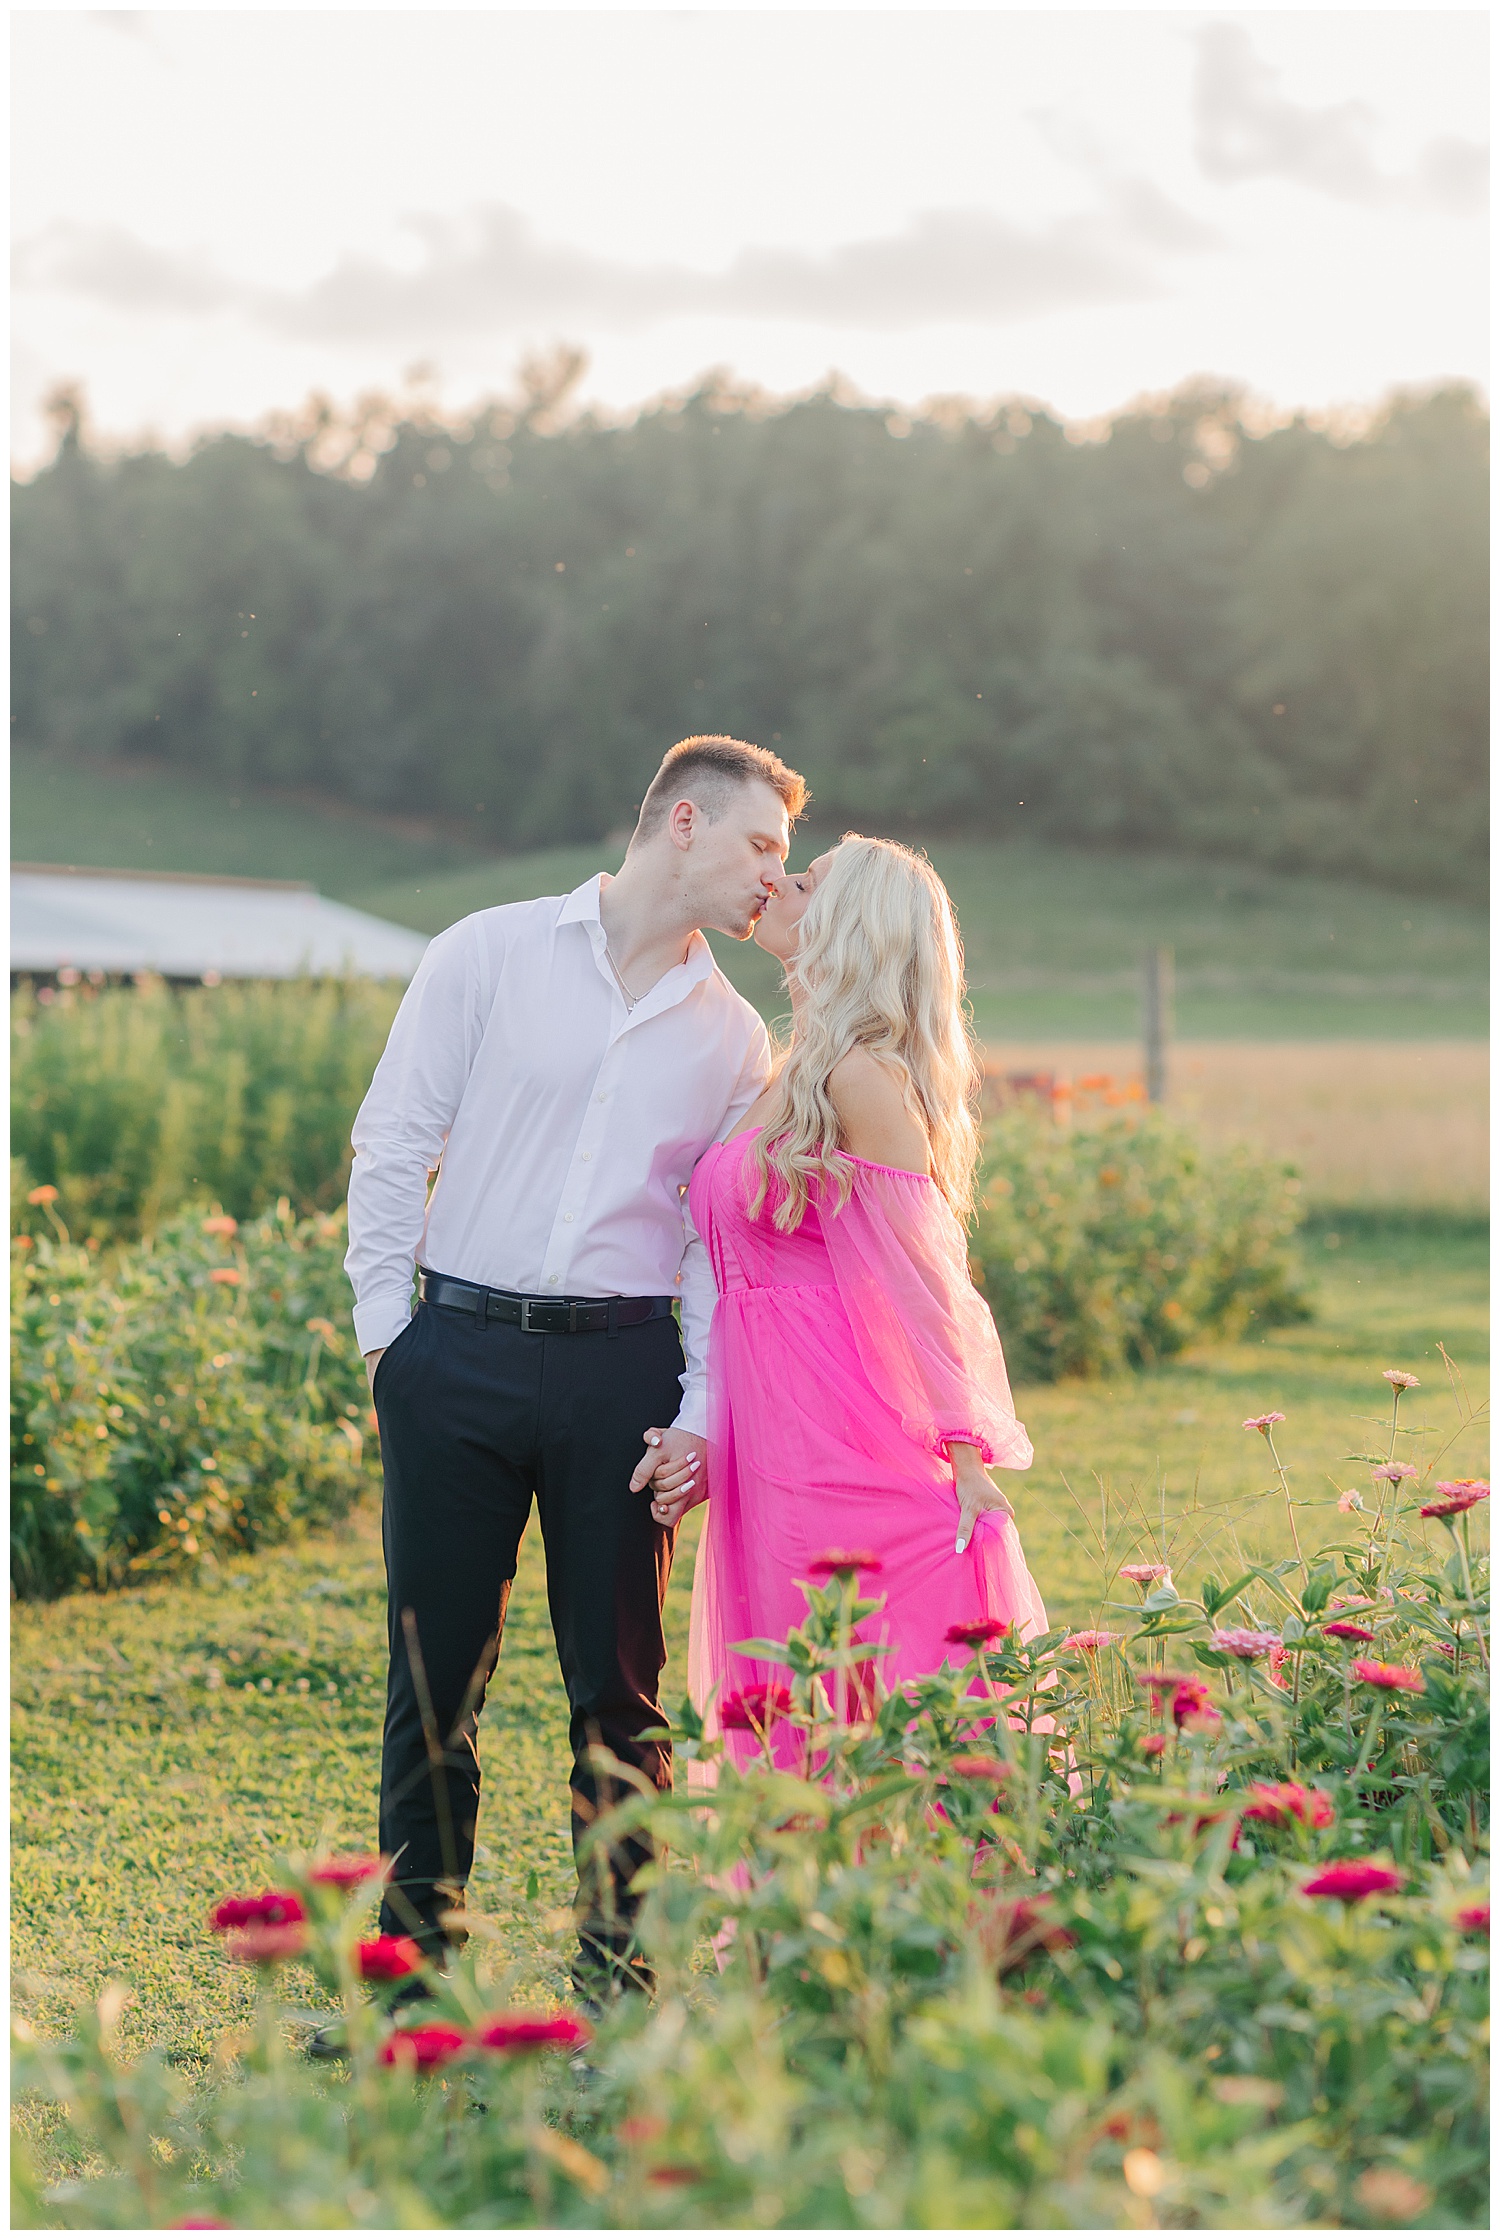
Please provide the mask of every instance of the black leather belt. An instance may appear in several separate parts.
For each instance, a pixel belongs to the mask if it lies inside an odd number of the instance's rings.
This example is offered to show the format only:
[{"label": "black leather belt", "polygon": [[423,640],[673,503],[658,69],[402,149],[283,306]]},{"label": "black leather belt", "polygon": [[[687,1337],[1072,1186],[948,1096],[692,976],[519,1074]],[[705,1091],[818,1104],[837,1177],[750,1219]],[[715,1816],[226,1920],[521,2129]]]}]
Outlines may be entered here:
[{"label": "black leather belt", "polygon": [[470,1313],[482,1329],[491,1321],[511,1324],[530,1334],[560,1335],[594,1333],[614,1334],[619,1329],[670,1316],[677,1301],[672,1296],[596,1299],[538,1298],[485,1287],[419,1268],[417,1289],[423,1303]]}]

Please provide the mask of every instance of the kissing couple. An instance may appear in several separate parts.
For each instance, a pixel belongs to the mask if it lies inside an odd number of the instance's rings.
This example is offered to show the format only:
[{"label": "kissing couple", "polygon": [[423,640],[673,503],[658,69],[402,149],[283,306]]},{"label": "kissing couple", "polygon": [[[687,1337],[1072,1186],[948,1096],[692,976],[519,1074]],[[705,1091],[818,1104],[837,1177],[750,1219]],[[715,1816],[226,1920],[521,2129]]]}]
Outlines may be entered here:
[{"label": "kissing couple", "polygon": [[[793,876],[784,869],[806,784],[766,749],[711,735],[674,746],[647,791],[622,869],[557,896],[478,911],[433,940],[404,998],[354,1128],[347,1265],[382,1444],[390,1663],[380,1791],[380,1848],[394,1861],[381,1930],[415,1936],[434,1960],[459,1941],[480,1800],[478,1725],[533,1500],[541,1518],[551,1622],[569,1701],[575,1848],[600,1803],[590,1751],[598,1743],[663,1791],[673,1777],[662,1706],[663,1606],[682,1514],[708,1501],[694,1588],[689,1685],[711,1732],[726,1695],[767,1678],[734,1644],[784,1634],[804,1609],[798,1583],[827,1549],[861,1550],[880,1563],[885,1681],[931,1672],[954,1654],[947,1628],[991,1618],[1028,1637],[1046,1625],[1007,1501],[988,1471],[1030,1464],[992,1317],[968,1276],[965,1234],[979,1147],[959,936],[947,892],[925,859],[891,842],[850,836]],[[650,1976],[632,1941],[641,1838],[580,1879],[574,1989],[589,2004]],[[784,966],[793,1026],[783,1052],[716,966],[703,929],[757,942]]]}]

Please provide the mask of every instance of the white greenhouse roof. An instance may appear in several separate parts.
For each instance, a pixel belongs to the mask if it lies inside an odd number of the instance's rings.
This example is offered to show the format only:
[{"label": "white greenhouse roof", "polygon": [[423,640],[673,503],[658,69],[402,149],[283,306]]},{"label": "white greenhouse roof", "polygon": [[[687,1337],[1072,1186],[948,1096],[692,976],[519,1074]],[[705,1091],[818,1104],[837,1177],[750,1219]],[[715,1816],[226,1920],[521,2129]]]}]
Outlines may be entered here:
[{"label": "white greenhouse roof", "polygon": [[425,936],[325,898],[304,884],[226,877],[134,872],[22,863],[11,866],[11,972],[52,973],[65,968],[116,975],[150,972],[170,978],[289,978],[317,974],[410,980],[427,945]]}]

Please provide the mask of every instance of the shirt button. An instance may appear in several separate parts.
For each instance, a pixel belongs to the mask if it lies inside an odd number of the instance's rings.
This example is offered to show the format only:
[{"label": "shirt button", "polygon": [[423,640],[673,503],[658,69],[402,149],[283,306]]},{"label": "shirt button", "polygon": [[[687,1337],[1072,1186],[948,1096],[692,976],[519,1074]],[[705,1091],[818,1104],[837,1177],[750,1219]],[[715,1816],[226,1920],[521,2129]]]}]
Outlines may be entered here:
[{"label": "shirt button", "polygon": [[592,1153],[588,1151],[584,1151],[580,1155],[582,1161],[586,1162],[590,1161],[592,1157]]},{"label": "shirt button", "polygon": [[571,1223],[575,1216],[571,1213],[567,1213],[563,1217],[565,1223]]},{"label": "shirt button", "polygon": [[607,1094],[599,1091],[596,1095],[596,1101],[602,1104],[607,1101]]},{"label": "shirt button", "polygon": [[560,1282],[560,1276],[557,1274],[552,1274],[547,1279],[549,1284],[555,1286]]}]

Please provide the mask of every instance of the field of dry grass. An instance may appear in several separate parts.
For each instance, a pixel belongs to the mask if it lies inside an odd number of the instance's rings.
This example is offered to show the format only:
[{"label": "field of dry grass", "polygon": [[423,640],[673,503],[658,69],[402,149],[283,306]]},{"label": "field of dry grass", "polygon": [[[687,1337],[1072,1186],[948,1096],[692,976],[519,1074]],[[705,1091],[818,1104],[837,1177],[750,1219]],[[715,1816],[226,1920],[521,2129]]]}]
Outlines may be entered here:
[{"label": "field of dry grass", "polygon": [[[1310,1199],[1319,1204],[1424,1207],[1480,1213],[1488,1204],[1488,1048],[1478,1040],[1339,1041],[1181,1041],[1172,1050],[1168,1103],[1215,1140],[1244,1139],[1297,1164]],[[1053,1073],[1060,1081],[1105,1075],[1123,1085],[1141,1076],[1141,1050],[1136,1042],[1037,1042],[991,1043],[986,1053],[991,1079],[1014,1073]]]}]

